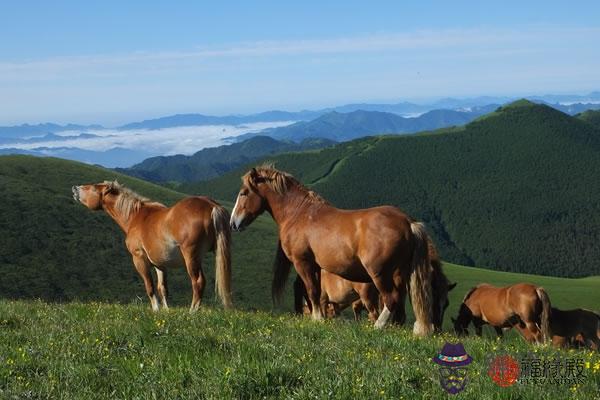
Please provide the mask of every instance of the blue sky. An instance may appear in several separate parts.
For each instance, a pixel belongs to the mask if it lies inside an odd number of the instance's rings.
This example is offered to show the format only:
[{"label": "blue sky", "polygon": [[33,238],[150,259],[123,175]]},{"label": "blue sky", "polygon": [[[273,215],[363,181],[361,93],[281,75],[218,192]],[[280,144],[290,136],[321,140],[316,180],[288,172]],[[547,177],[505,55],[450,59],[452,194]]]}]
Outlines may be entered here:
[{"label": "blue sky", "polygon": [[562,1],[445,2],[365,2],[339,1],[267,2],[120,2],[16,1],[0,6],[0,124],[51,121],[113,124],[174,113],[195,112],[211,114],[247,113],[271,109],[315,108],[353,102],[388,102],[454,96],[547,94],[551,93],[583,93],[600,89],[600,1],[582,1],[572,4]]}]

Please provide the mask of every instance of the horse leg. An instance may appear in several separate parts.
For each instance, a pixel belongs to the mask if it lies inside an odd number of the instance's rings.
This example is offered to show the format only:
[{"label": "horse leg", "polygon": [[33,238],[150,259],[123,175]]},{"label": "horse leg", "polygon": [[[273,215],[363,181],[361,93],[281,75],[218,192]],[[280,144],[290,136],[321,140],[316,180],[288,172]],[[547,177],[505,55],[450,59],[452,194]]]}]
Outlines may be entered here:
[{"label": "horse leg", "polygon": [[380,329],[384,327],[399,307],[398,306],[401,299],[401,295],[391,276],[381,275],[372,278],[373,282],[383,298],[384,307],[375,324],[375,328]]},{"label": "horse leg", "polygon": [[[375,322],[379,315],[379,293],[373,285],[370,284],[366,285],[361,285],[358,292],[360,299],[356,301],[359,303],[360,308],[358,312],[358,318],[360,318],[360,313],[363,307],[367,310],[368,314],[368,319],[373,322]],[[354,308],[356,302],[352,304]],[[356,311],[355,316],[356,318]]]},{"label": "horse leg", "polygon": [[503,331],[501,327],[495,326],[494,328],[498,337],[501,338],[503,337]]},{"label": "horse leg", "polygon": [[482,331],[483,321],[479,319],[474,319],[473,322],[473,326],[474,324],[476,334],[478,337],[482,337]]},{"label": "horse leg", "polygon": [[317,270],[319,267],[312,263],[305,260],[297,259],[293,261],[293,263],[298,274],[304,283],[309,301],[312,305],[312,318],[315,320],[323,320],[323,315],[322,309],[320,306],[320,283],[317,278]]},{"label": "horse leg", "polygon": [[157,281],[158,291],[161,298],[162,305],[164,309],[168,309],[167,299],[168,295],[167,284],[167,271],[159,269],[160,268],[154,267],[157,275]]},{"label": "horse leg", "polygon": [[352,304],[352,308],[354,316],[354,320],[357,321],[361,320],[360,319],[360,317],[363,307],[363,303],[361,299],[354,301]]},{"label": "horse leg", "polygon": [[406,299],[409,288],[407,282],[409,281],[409,277],[403,276],[400,270],[396,270],[393,275],[394,283],[398,290],[399,296],[398,304],[396,312],[394,313],[394,317],[393,321],[399,325],[403,325],[406,321],[406,313],[405,309]]},{"label": "horse leg", "polygon": [[192,290],[192,300],[190,308],[190,312],[196,311],[200,306],[206,282],[201,263],[201,256],[196,253],[193,248],[188,249],[182,249],[182,253],[185,261],[187,271],[191,282]]},{"label": "horse leg", "polygon": [[159,310],[159,302],[155,292],[155,288],[153,280],[150,269],[150,263],[148,259],[144,256],[139,256],[133,255],[133,262],[137,271],[143,280],[144,282],[146,293],[150,300],[152,309],[155,312]]}]

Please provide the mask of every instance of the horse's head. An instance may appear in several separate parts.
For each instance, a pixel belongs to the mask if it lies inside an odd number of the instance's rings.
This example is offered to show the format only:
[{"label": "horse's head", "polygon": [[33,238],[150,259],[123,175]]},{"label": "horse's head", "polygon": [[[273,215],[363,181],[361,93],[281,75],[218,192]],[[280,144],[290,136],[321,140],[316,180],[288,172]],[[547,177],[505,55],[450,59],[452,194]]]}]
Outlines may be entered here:
[{"label": "horse's head", "polygon": [[454,326],[455,333],[459,336],[463,336],[468,335],[468,325],[470,320],[469,316],[471,311],[466,307],[464,303],[462,303],[457,318],[451,318],[452,322]]},{"label": "horse's head", "polygon": [[114,193],[118,184],[115,182],[104,182],[104,183],[75,186],[72,186],[73,198],[87,207],[92,210],[98,210],[102,209],[103,203],[106,197]]},{"label": "horse's head", "polygon": [[240,231],[252,223],[258,216],[264,212],[267,206],[266,200],[263,194],[264,186],[266,179],[259,174],[254,167],[242,179],[242,185],[238,194],[234,208],[230,219],[230,223],[232,230]]},{"label": "horse's head", "polygon": [[434,279],[432,288],[433,298],[433,321],[434,328],[436,332],[441,332],[445,312],[449,304],[448,293],[455,287],[457,283],[450,283],[445,279]]}]

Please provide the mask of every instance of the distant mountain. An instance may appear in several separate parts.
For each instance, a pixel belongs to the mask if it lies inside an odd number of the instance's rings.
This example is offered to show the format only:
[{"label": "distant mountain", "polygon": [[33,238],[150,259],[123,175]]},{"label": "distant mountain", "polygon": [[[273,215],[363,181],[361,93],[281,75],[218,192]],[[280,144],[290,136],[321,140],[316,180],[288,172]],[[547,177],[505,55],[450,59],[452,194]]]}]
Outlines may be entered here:
[{"label": "distant mountain", "polygon": [[541,102],[541,104],[545,104],[551,107],[568,114],[573,115],[578,114],[584,112],[588,110],[596,110],[600,109],[600,103],[572,103],[568,104],[550,103]]},{"label": "distant mountain", "polygon": [[25,144],[30,143],[53,142],[66,141],[76,139],[89,139],[98,138],[102,136],[87,133],[83,133],[76,135],[63,136],[52,133],[48,133],[42,136],[37,136],[26,138],[4,138],[0,137],[0,144]]},{"label": "distant mountain", "polygon": [[307,120],[315,118],[321,113],[313,111],[287,112],[285,111],[268,111],[266,112],[243,116],[242,115],[220,116],[212,116],[200,114],[179,114],[165,117],[127,124],[116,128],[121,130],[144,129],[161,129],[182,126],[215,125],[237,125],[249,123],[290,121]]},{"label": "distant mountain", "polygon": [[55,157],[82,162],[87,164],[100,165],[110,168],[125,165],[130,165],[148,158],[151,155],[141,150],[135,150],[117,147],[104,151],[96,151],[70,147],[39,147],[28,150],[15,148],[10,148],[0,149],[0,155],[14,155],[18,154],[42,157]]},{"label": "distant mountain", "polygon": [[[394,135],[365,138],[343,143],[315,152],[283,154],[266,158],[279,168],[289,172],[337,206],[344,208],[361,208],[384,204],[397,205],[410,215],[425,222],[445,260],[470,265],[483,265],[502,270],[574,277],[599,274],[600,243],[597,239],[600,234],[600,170],[600,128],[595,128],[590,121],[596,121],[596,111],[576,118],[544,105],[522,100],[505,106],[462,127],[437,131],[424,135]],[[181,190],[193,193],[209,193],[218,198],[234,199],[240,186],[239,178],[250,166],[266,161],[259,160],[213,180],[182,186]]]},{"label": "distant mountain", "polygon": [[[491,110],[497,108],[497,104],[476,110],[465,112],[446,110],[433,110],[414,118],[405,118],[394,114],[375,111],[366,111],[360,110],[347,113],[331,112],[311,121],[297,123],[282,127],[263,130],[260,134],[265,134],[271,137],[281,140],[301,141],[308,137],[318,137],[338,141],[345,141],[376,134],[385,134],[392,133],[396,134],[411,133],[458,125],[463,125]],[[254,134],[248,134],[238,137],[244,139]]]},{"label": "distant mountain", "polygon": [[129,168],[116,169],[122,173],[155,182],[195,182],[214,178],[234,169],[260,158],[284,152],[308,150],[326,147],[335,144],[332,140],[308,138],[299,143],[281,141],[265,136],[257,136],[241,142],[212,148],[203,149],[191,156],[179,155],[172,156],[152,157]]},{"label": "distant mountain", "polygon": [[0,138],[4,139],[7,138],[24,138],[43,135],[50,133],[55,133],[67,131],[88,130],[98,130],[104,128],[100,125],[80,125],[74,124],[60,125],[52,123],[45,123],[36,125],[22,124],[24,125],[14,126],[0,127]]}]

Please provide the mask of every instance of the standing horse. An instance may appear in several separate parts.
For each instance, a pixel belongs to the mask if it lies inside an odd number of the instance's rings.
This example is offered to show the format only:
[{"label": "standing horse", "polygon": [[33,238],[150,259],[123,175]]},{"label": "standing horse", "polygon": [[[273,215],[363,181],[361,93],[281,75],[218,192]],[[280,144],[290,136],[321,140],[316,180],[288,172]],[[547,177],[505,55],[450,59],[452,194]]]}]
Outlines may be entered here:
[{"label": "standing horse", "polygon": [[494,327],[498,335],[502,337],[502,329],[516,326],[527,341],[540,343],[550,338],[549,329],[550,301],[544,289],[530,284],[520,283],[511,286],[500,288],[487,284],[481,284],[471,290],[467,293],[459,310],[458,318],[452,319],[457,334],[468,334],[468,326],[472,321],[479,337],[482,333],[482,325],[489,324]]},{"label": "standing horse", "polygon": [[[428,237],[422,224],[415,222],[396,207],[384,206],[360,210],[343,210],[333,207],[318,195],[305,187],[292,176],[268,166],[251,169],[244,177],[231,218],[231,227],[235,230],[242,230],[265,211],[270,213],[278,226],[280,243],[276,260],[283,261],[279,267],[288,270],[292,263],[305,284],[311,304],[320,304],[320,287],[317,274],[322,269],[354,282],[373,282],[383,298],[384,307],[375,325],[378,329],[384,327],[405,299],[406,291],[405,285],[395,286],[393,276],[398,269],[404,282],[409,282],[411,299],[416,320],[413,330],[417,335],[427,335],[433,331],[431,281],[432,269],[428,256]],[[313,319],[322,319],[321,307],[312,307]],[[286,281],[274,282],[274,288]]]},{"label": "standing horse", "polygon": [[[332,316],[334,317],[339,315],[341,311],[351,305],[354,313],[355,320],[359,321],[361,312],[364,307],[367,311],[369,316],[369,320],[375,322],[379,315],[378,302],[379,304],[379,293],[373,283],[352,282],[321,269],[320,276],[321,291],[320,304],[321,310],[324,315],[328,314],[329,305],[332,307]],[[294,283],[294,289],[295,307],[297,313],[303,313],[303,300],[305,300],[308,307],[312,309],[313,305],[310,303],[305,286],[298,275]]]},{"label": "standing horse", "polygon": [[76,186],[72,188],[74,199],[92,210],[105,210],[126,233],[126,246],[132,256],[135,267],[142,278],[153,310],[158,311],[159,305],[151,272],[151,266],[155,268],[158,280],[158,292],[161,297],[163,307],[167,309],[167,267],[185,266],[191,281],[193,295],[190,311],[195,311],[200,305],[205,285],[205,278],[201,264],[203,255],[209,250],[214,251],[216,258],[216,290],[226,308],[231,308],[231,278],[230,233],[227,211],[214,201],[206,197],[189,197],[181,200],[170,208],[156,202],[152,202],[116,182],[104,182],[104,183]]},{"label": "standing horse", "polygon": [[566,310],[562,310],[552,307],[550,318],[550,327],[553,345],[557,347],[565,347],[572,343],[577,343],[581,341],[584,345],[596,350],[600,349],[600,316],[592,311],[582,309]]}]

